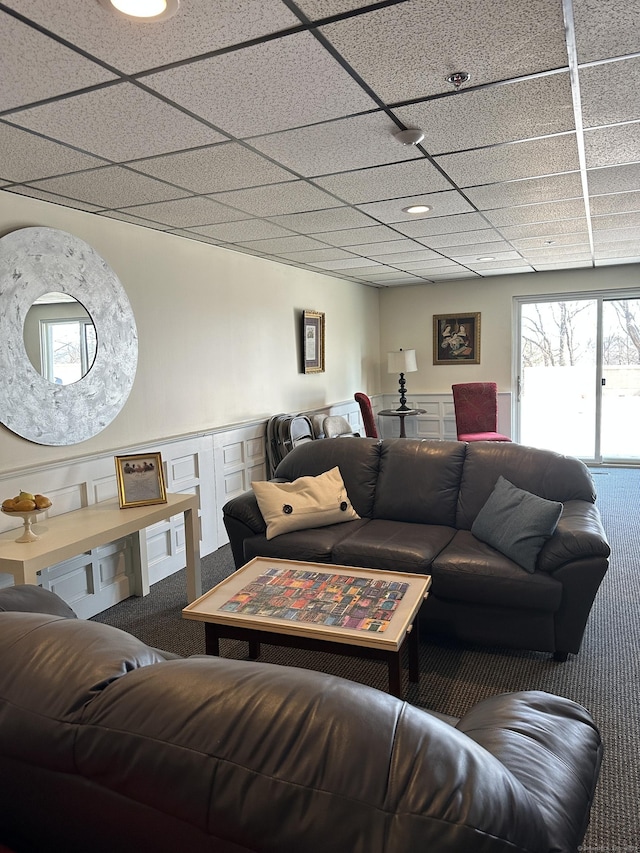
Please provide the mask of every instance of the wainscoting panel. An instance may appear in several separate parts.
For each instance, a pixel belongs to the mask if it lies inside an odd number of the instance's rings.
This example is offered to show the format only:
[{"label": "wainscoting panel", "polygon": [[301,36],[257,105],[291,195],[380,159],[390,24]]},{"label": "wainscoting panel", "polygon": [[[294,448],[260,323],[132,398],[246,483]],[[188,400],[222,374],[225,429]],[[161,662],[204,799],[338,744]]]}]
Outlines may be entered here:
[{"label": "wainscoting panel", "polygon": [[222,519],[222,508],[226,502],[250,489],[252,480],[266,480],[268,468],[265,445],[266,431],[266,421],[248,426],[242,426],[218,433],[213,436],[213,456],[215,476],[215,499],[214,503],[217,528],[218,548],[229,541]]}]

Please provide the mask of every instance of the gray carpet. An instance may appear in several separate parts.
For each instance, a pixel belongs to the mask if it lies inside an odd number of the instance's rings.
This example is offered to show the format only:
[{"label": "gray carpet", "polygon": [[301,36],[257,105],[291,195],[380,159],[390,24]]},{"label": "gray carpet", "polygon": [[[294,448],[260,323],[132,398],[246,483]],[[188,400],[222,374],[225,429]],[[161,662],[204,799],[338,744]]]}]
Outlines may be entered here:
[{"label": "gray carpet", "polygon": [[[600,727],[605,745],[605,756],[589,828],[581,850],[604,853],[640,853],[640,730],[639,693],[640,585],[638,567],[640,560],[640,469],[607,468],[593,470],[599,506],[612,548],[611,565],[595,601],[580,654],[557,664],[546,654],[469,646],[432,637],[421,638],[420,683],[404,682],[406,701],[455,716],[462,716],[477,700],[498,693],[526,689],[539,689],[569,697],[589,709]],[[202,624],[180,618],[185,601],[184,571],[155,584],[146,598],[130,598],[93,618],[128,631],[149,644],[185,655],[204,653],[204,633]],[[386,665],[380,662],[263,646],[261,660],[316,669],[349,678],[385,690],[387,686]],[[203,588],[208,589],[234,569],[228,545],[203,559]],[[222,656],[246,659],[247,645],[236,641],[221,641]]]}]

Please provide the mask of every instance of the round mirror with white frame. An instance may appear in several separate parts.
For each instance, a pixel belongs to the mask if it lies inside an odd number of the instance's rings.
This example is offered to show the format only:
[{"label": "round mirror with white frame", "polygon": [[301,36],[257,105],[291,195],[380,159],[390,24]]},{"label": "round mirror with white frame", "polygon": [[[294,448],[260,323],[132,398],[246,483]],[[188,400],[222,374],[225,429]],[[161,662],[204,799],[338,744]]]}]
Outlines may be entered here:
[{"label": "round mirror with white frame", "polygon": [[[136,373],[138,353],[137,329],[129,301],[117,275],[90,245],[67,232],[44,227],[18,229],[0,238],[0,403],[0,422],[17,435],[42,445],[71,445],[89,439],[107,427],[121,410],[130,393]],[[35,367],[25,345],[30,333],[25,326],[30,310],[53,292],[80,304],[86,311],[87,348],[83,375],[64,383],[49,379],[40,355]]]}]

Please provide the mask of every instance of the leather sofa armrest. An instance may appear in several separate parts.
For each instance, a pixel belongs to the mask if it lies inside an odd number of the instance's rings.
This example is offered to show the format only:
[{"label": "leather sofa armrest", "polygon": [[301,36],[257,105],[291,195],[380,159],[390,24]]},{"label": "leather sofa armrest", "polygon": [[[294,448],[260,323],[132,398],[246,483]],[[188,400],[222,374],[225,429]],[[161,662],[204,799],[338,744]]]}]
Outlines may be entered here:
[{"label": "leather sofa armrest", "polygon": [[20,584],[0,590],[0,612],[23,612],[47,614],[67,618],[78,618],[74,610],[61,598],[55,593],[33,584]]},{"label": "leather sofa armrest", "polygon": [[223,507],[223,515],[243,524],[254,534],[264,533],[266,529],[266,525],[263,517],[259,509],[255,494],[251,491],[247,491],[241,495],[228,501]]},{"label": "leather sofa armrest", "polygon": [[593,504],[584,501],[577,500],[566,502],[555,533],[543,546],[538,559],[537,568],[544,571],[551,572],[570,562],[584,558],[598,557],[606,559],[610,556],[610,548],[597,507]]},{"label": "leather sofa armrest", "polygon": [[244,543],[246,539],[259,535],[263,535],[266,530],[266,524],[260,511],[253,491],[248,491],[232,499],[223,506],[223,520],[229,539],[236,569],[245,564],[244,549]]}]

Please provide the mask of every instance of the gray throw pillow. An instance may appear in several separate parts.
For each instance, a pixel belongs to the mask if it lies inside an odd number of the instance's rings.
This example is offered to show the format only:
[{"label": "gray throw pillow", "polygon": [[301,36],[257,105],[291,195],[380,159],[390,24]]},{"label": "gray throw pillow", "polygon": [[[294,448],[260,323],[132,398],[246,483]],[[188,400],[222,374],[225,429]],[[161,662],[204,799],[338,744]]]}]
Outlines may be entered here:
[{"label": "gray throw pillow", "polygon": [[556,528],[563,509],[563,503],[545,499],[518,488],[500,475],[490,496],[478,514],[471,528],[472,535],[490,545],[532,574],[535,570],[538,555],[546,540],[552,536]]}]

